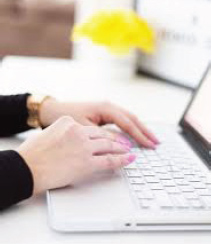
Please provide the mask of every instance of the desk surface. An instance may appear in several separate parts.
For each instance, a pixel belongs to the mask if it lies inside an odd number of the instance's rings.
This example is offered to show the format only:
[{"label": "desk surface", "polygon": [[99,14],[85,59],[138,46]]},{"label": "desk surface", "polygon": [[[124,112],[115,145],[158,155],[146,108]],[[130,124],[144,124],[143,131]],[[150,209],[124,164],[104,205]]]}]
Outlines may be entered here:
[{"label": "desk surface", "polygon": [[[1,94],[11,94],[27,92],[32,92],[50,94],[64,100],[84,101],[97,100],[109,100],[121,105],[131,110],[145,121],[162,121],[171,124],[177,123],[192,93],[187,90],[150,79],[146,77],[136,77],[129,81],[112,79],[107,76],[98,74],[89,65],[81,64],[72,61],[9,57],[4,61],[3,65],[0,69],[0,88]],[[158,232],[150,233],[146,232],[140,233],[112,233],[108,234],[104,233],[98,234],[63,234],[52,231],[48,226],[45,195],[40,197],[30,199],[12,208],[0,213],[0,243],[9,243],[34,244],[49,243],[54,244],[59,243],[90,244],[88,243],[129,244],[143,243],[156,244],[167,244],[171,242],[174,244],[210,244],[210,232]],[[29,134],[23,134],[17,137],[6,139],[0,139],[0,149],[16,148]]]}]

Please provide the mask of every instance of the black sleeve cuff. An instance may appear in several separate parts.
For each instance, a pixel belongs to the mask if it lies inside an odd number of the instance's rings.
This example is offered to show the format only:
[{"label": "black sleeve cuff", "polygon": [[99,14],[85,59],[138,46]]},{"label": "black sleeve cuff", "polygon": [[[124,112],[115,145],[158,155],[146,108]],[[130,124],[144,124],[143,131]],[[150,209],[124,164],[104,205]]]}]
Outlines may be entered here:
[{"label": "black sleeve cuff", "polygon": [[28,115],[27,104],[27,98],[31,95],[27,93],[25,94],[18,95],[4,96],[0,96],[0,136],[7,136],[25,131],[29,129],[31,129],[27,124]]},{"label": "black sleeve cuff", "polygon": [[9,207],[9,206],[17,203],[32,196],[33,190],[33,177],[31,172],[28,166],[20,155],[15,151],[9,150],[11,151],[4,151],[0,152],[0,209],[3,209]]}]

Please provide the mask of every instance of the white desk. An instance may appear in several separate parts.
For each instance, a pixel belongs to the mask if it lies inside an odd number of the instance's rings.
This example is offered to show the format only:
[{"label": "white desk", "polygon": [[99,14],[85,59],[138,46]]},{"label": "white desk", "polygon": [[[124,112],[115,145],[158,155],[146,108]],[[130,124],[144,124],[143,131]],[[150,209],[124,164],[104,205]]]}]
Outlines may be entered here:
[{"label": "white desk", "polygon": [[[142,77],[137,77],[130,81],[106,80],[102,77],[97,77],[90,68],[70,61],[21,58],[14,58],[10,57],[5,62],[3,66],[0,70],[0,88],[1,94],[9,94],[29,91],[32,92],[41,92],[57,96],[59,98],[74,100],[111,100],[131,110],[145,120],[164,121],[168,123],[176,123],[179,119],[191,95],[189,91],[149,79]],[[62,234],[54,232],[48,227],[47,220],[45,195],[37,198],[33,198],[5,211],[0,214],[0,243],[24,244],[59,243],[66,243],[100,244],[104,243],[111,244],[137,244],[162,244],[185,244],[210,244],[210,234],[206,232],[165,232],[159,233],[155,232],[151,233],[146,232],[142,233],[112,233],[108,234],[104,233],[98,234]],[[14,148],[23,140],[23,136],[20,137],[0,140],[0,149]]]}]

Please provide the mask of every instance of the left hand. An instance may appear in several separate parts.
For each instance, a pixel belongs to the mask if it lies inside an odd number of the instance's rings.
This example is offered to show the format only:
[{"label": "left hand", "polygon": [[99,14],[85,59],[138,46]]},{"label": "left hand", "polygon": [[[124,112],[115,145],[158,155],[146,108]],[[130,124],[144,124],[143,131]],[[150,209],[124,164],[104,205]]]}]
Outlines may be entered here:
[{"label": "left hand", "polygon": [[76,103],[71,103],[59,102],[54,99],[48,99],[42,104],[40,114],[40,119],[43,126],[49,126],[62,116],[70,116],[77,122],[83,125],[88,126],[95,125],[99,126],[109,124],[115,124],[126,133],[127,133],[140,145],[145,147],[154,149],[159,142],[155,136],[151,133],[137,117],[126,110],[116,105],[106,102],[94,103],[96,102]]}]

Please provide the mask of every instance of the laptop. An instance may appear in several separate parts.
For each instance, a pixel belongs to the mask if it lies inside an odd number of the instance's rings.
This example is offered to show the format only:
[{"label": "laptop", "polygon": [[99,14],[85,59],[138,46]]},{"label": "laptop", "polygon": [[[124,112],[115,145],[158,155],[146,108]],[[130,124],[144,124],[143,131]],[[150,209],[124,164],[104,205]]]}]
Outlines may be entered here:
[{"label": "laptop", "polygon": [[137,154],[137,158],[134,163],[114,172],[106,172],[97,174],[89,181],[77,186],[47,191],[48,217],[50,226],[56,231],[69,232],[126,231],[137,231],[192,230],[210,230],[211,196],[210,168],[211,164],[211,72],[209,67],[203,78],[201,83],[188,106],[178,126],[173,126],[154,124],[150,127],[160,139],[161,143],[156,150],[151,150],[138,147],[135,142],[132,152]]}]

